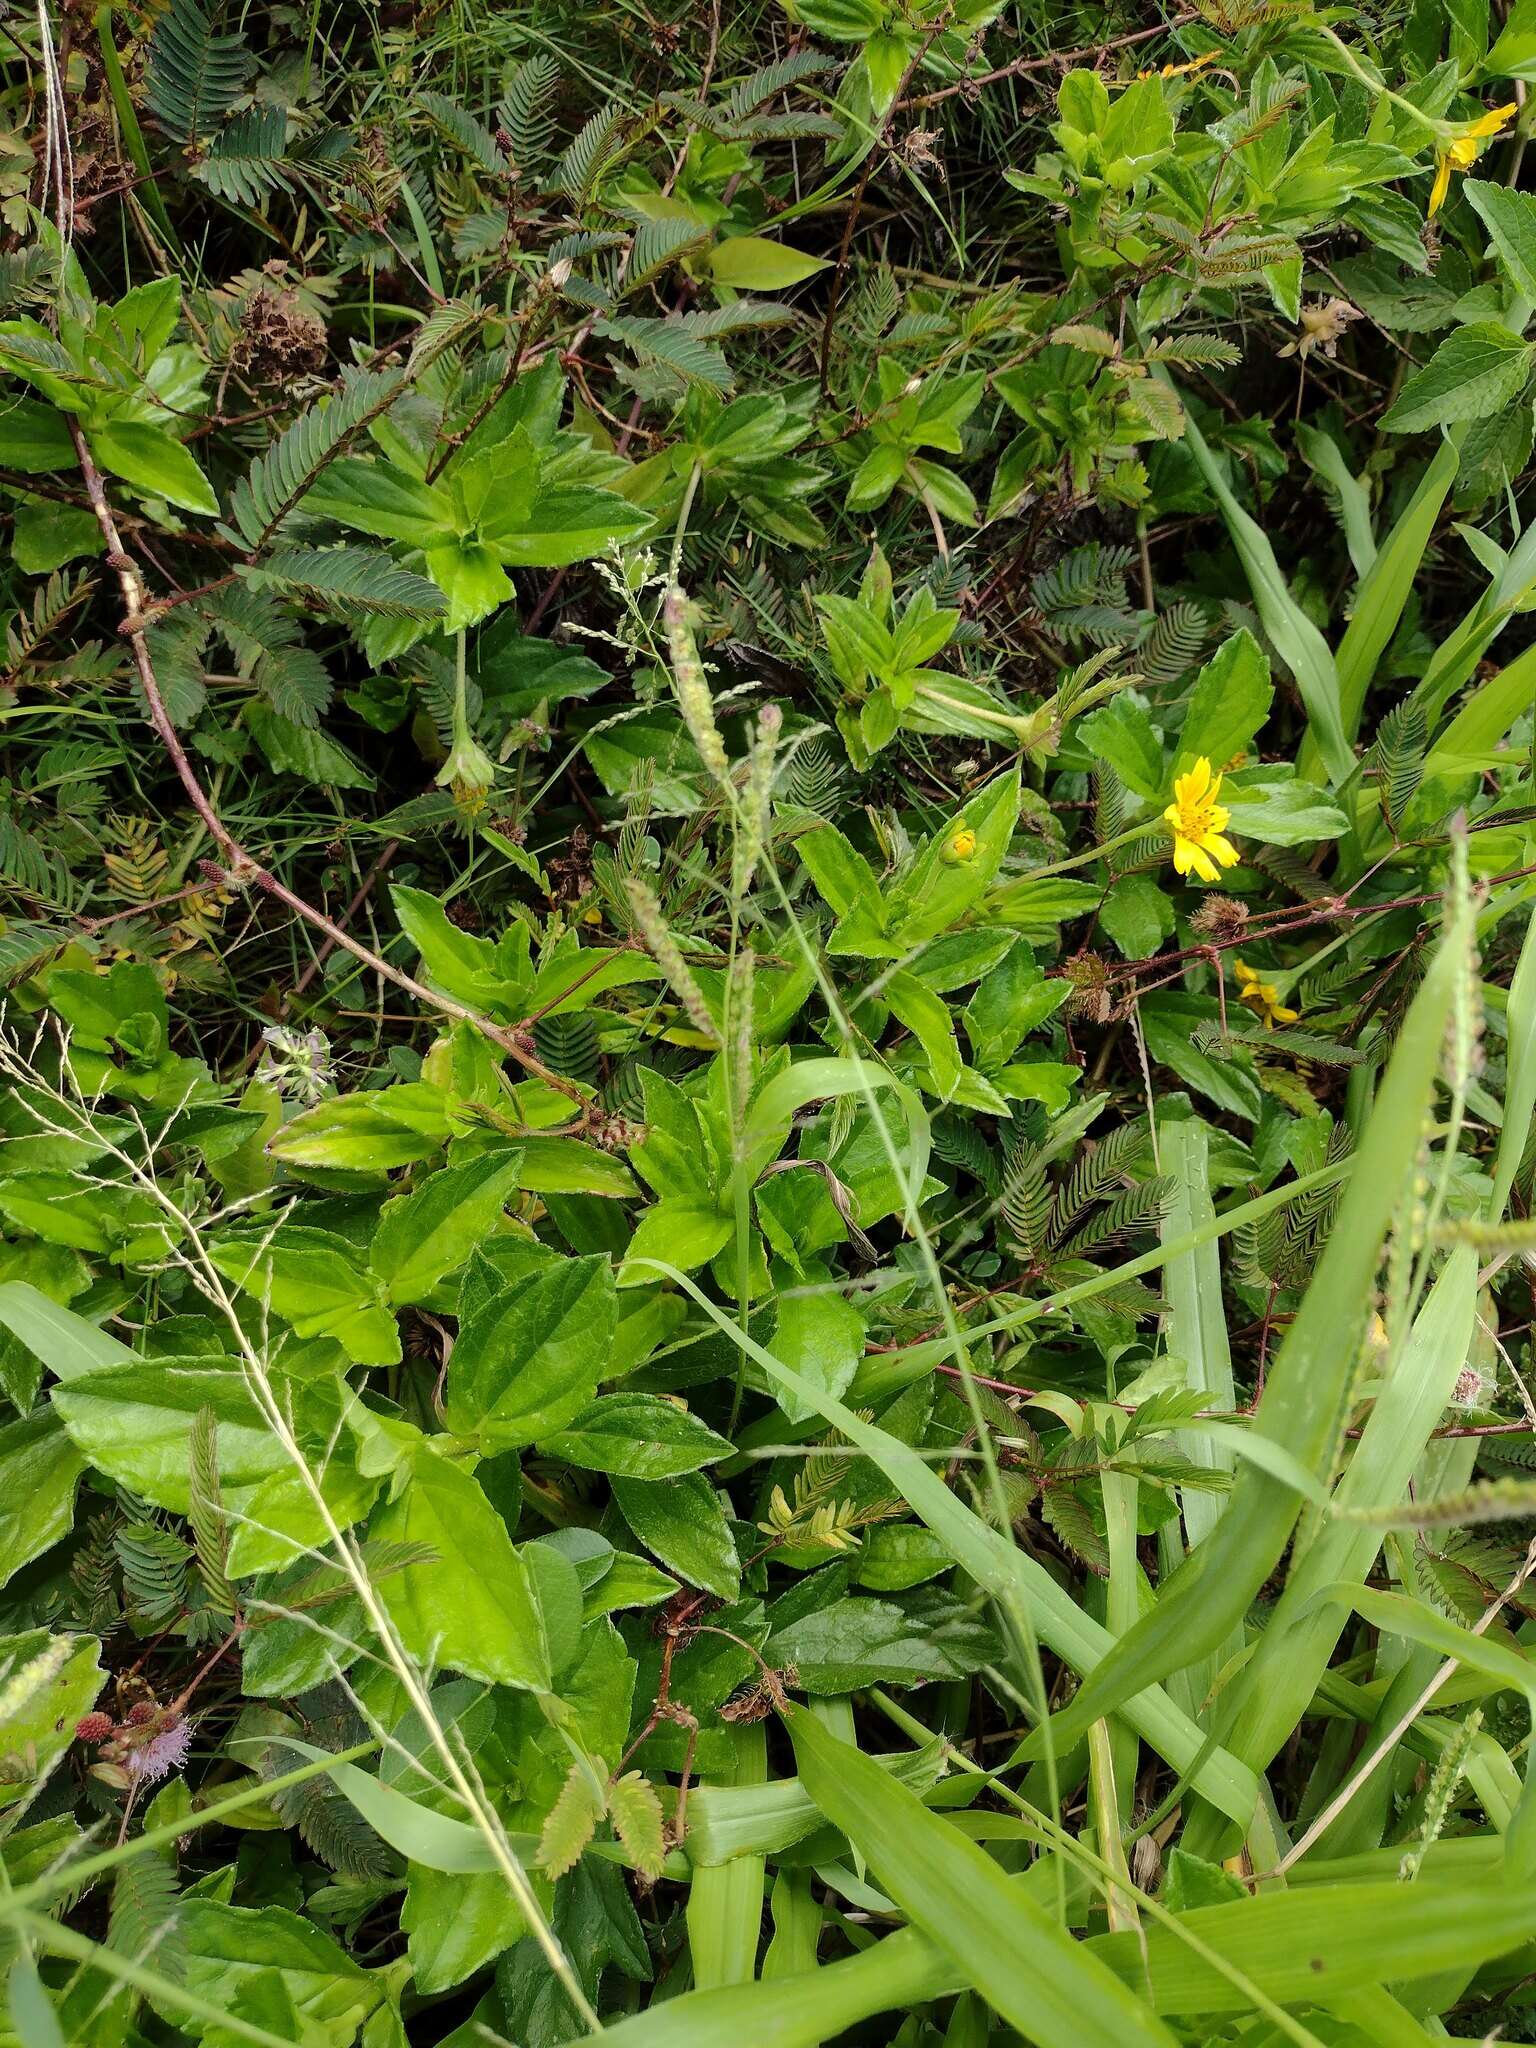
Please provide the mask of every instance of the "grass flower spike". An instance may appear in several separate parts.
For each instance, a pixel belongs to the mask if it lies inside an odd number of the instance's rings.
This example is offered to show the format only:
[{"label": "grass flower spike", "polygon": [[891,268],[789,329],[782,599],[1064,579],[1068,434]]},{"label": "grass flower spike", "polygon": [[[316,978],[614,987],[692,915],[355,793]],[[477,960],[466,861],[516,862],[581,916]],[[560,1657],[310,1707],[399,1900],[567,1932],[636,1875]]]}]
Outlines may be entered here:
[{"label": "grass flower spike", "polygon": [[1428,207],[1428,217],[1433,218],[1441,208],[1448,193],[1453,170],[1463,172],[1470,168],[1479,154],[1478,143],[1501,132],[1518,112],[1517,103],[1512,102],[1488,112],[1449,135],[1436,152],[1435,175]]},{"label": "grass flower spike", "polygon": [[1186,774],[1175,779],[1174,800],[1162,813],[1172,832],[1174,865],[1181,875],[1195,874],[1202,882],[1217,882],[1220,868],[1236,866],[1240,855],[1224,835],[1230,812],[1217,801],[1223,777],[1213,773],[1209,760],[1202,756]]},{"label": "grass flower spike", "polygon": [[1277,987],[1261,978],[1258,972],[1239,959],[1234,959],[1233,965],[1240,991],[1239,1000],[1251,1009],[1267,1030],[1271,1030],[1277,1025],[1287,1025],[1297,1022],[1300,1012],[1281,1003]]}]

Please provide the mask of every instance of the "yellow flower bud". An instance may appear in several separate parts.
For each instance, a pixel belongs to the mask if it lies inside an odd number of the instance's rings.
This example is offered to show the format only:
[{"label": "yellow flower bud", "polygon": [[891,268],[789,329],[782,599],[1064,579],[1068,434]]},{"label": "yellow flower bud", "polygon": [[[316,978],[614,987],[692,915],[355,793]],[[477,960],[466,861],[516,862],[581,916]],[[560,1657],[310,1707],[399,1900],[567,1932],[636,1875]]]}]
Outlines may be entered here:
[{"label": "yellow flower bud", "polygon": [[944,844],[942,851],[944,861],[953,864],[969,861],[975,854],[978,842],[976,832],[961,823],[950,834]]}]

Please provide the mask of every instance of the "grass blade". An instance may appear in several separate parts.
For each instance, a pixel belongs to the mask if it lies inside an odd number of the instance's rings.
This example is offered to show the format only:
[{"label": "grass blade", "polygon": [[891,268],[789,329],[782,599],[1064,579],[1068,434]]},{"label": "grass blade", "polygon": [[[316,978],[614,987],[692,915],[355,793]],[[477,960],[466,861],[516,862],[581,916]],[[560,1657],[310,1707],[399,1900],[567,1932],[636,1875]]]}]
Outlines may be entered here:
[{"label": "grass blade", "polygon": [[1341,782],[1353,771],[1355,760],[1342,723],[1340,680],[1334,657],[1323,636],[1293,598],[1265,532],[1241,506],[1193,420],[1187,417],[1184,439],[1218,505],[1247,576],[1263,628],[1294,677],[1308,713],[1309,731],[1333,784]]},{"label": "grass blade", "polygon": [[[778,1384],[787,1387],[869,1455],[926,1524],[945,1541],[957,1562],[981,1586],[999,1600],[1023,1600],[1040,1641],[1080,1672],[1092,1671],[1113,1647],[1115,1638],[1091,1618],[1041,1565],[988,1526],[948,1489],[917,1452],[799,1375],[741,1330],[684,1274],[662,1261],[644,1260],[675,1283]],[[1192,1772],[1196,1789],[1229,1817],[1246,1826],[1258,1794],[1254,1775],[1208,1741],[1198,1724],[1155,1685],[1122,1703],[1122,1716],[1180,1773]]]},{"label": "grass blade", "polygon": [[[687,1901],[687,1922],[694,1978],[701,1991],[753,1982],[761,1927],[765,1865],[762,1855],[742,1854],[725,1863],[695,1869]],[[734,1764],[733,1785],[740,1787],[763,1784],[767,1776],[765,1736],[761,1725],[733,1730]]]},{"label": "grass blade", "polygon": [[[1343,1616],[1338,1609],[1315,1605],[1322,1587],[1342,1581],[1363,1582],[1381,1548],[1381,1531],[1336,1520],[1324,1524],[1295,1566],[1267,1627],[1246,1667],[1232,1682],[1224,1740],[1257,1771],[1266,1767],[1308,1709],[1341,1634]],[[1420,1312],[1396,1368],[1376,1402],[1333,1500],[1341,1508],[1372,1506],[1401,1499],[1453,1389],[1473,1338],[1478,1268],[1470,1247],[1455,1251]],[[1227,1830],[1192,1827],[1186,1846],[1200,1855],[1214,1855]]]},{"label": "grass blade", "polygon": [[[1335,1995],[1365,1986],[1410,1981],[1446,1970],[1471,1968],[1528,1940],[1536,1888],[1493,1880],[1429,1885],[1382,1883],[1281,1889],[1178,1916],[1179,1926],[1278,2002],[1327,2005]],[[1156,2011],[1183,2015],[1242,2011],[1242,1992],[1172,1928],[1148,1925],[1138,1935],[1114,1934],[1095,1938],[1085,1945],[1132,1984],[1150,1983]]]},{"label": "grass blade", "polygon": [[[1449,928],[1408,1013],[1376,1100],[1333,1232],[1276,1361],[1253,1425],[1315,1474],[1328,1456],[1374,1282],[1381,1245],[1412,1171],[1456,984],[1465,964],[1465,912]],[[1225,1517],[1176,1579],[1166,1585],[1156,1607],[1105,1657],[1055,1723],[1051,1736],[1060,1751],[1083,1738],[1090,1723],[1172,1672],[1213,1651],[1237,1625],[1283,1554],[1301,1502],[1296,1491],[1247,1460],[1238,1474]],[[1037,1731],[1027,1751],[1040,1755],[1043,1735]]]},{"label": "grass blade", "polygon": [[1138,1999],[1004,1873],[1000,1866],[854,1747],[836,1740],[811,1714],[793,1709],[788,1718],[802,1780],[825,1814],[865,1856],[882,1887],[952,1960],[994,2009],[1040,2048],[1123,2048],[1134,2042],[1172,2046],[1174,2038]]},{"label": "grass blade", "polygon": [[[1162,1168],[1174,1184],[1160,1234],[1168,1254],[1165,1272],[1170,1314],[1169,1341],[1173,1355],[1187,1367],[1189,1386],[1206,1394],[1210,1407],[1230,1412],[1237,1404],[1222,1299],[1219,1253],[1214,1235],[1185,1251],[1169,1248],[1209,1227],[1215,1214],[1209,1191],[1209,1129],[1203,1121],[1191,1117],[1166,1124],[1160,1134]],[[1191,1548],[1210,1534],[1227,1504],[1223,1495],[1190,1488],[1181,1490],[1182,1518]],[[1179,1676],[1180,1684],[1170,1688],[1192,1711],[1206,1696],[1217,1667],[1241,1648],[1240,1631],[1235,1631],[1215,1653]],[[1187,1431],[1176,1438],[1180,1449],[1199,1465],[1230,1472],[1236,1463],[1232,1452],[1212,1435]],[[1165,1568],[1172,1569],[1182,1554],[1176,1520],[1160,1531]]]},{"label": "grass blade", "polygon": [[1441,508],[1458,472],[1459,452],[1448,440],[1441,444],[1413,496],[1380,549],[1372,566],[1359,583],[1351,619],[1340,641],[1336,656],[1342,728],[1351,741],[1358,731],[1366,694],[1377,666],[1400,621],[1418,575]]}]

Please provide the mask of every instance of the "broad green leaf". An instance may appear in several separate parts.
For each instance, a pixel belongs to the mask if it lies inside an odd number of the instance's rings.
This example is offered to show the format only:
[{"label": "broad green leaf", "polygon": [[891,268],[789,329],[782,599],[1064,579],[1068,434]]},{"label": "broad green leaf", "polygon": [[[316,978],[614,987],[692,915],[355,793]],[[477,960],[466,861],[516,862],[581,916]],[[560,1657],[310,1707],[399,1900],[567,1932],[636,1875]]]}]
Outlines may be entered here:
[{"label": "broad green leaf", "polygon": [[1149,2011],[1145,2003],[1006,1875],[998,1864],[855,1746],[838,1740],[808,1710],[796,1708],[788,1715],[801,1781],[818,1806],[866,1858],[882,1887],[1003,2018],[1040,2048],[1123,2048],[1142,2042],[1172,2048],[1175,2038]]},{"label": "broad green leaf", "polygon": [[1019,811],[1020,795],[1017,773],[999,776],[930,838],[909,869],[887,893],[888,921],[898,947],[911,947],[948,929],[979,901],[996,876],[1009,847]]},{"label": "broad green leaf", "polygon": [[[866,1326],[856,1307],[839,1292],[827,1268],[814,1260],[805,1267],[803,1288],[778,1294],[774,1346],[776,1354],[803,1382],[837,1398],[851,1385],[863,1352]],[[779,1403],[790,1423],[808,1422],[817,1410],[791,1393],[778,1390]]]},{"label": "broad green leaf", "polygon": [[1441,343],[1427,365],[1409,378],[1396,401],[1382,418],[1382,426],[1391,432],[1411,432],[1458,421],[1480,419],[1495,413],[1523,387],[1536,360],[1536,347],[1497,322],[1484,320],[1456,330]]},{"label": "broad green leaf", "polygon": [[690,1584],[699,1586],[725,1601],[733,1601],[739,1592],[741,1568],[734,1539],[719,1495],[702,1473],[695,1471],[662,1482],[614,1476],[613,1496],[634,1534],[661,1562]]},{"label": "broad green leaf", "polygon": [[0,1182],[0,1213],[17,1229],[54,1244],[132,1264],[163,1258],[172,1234],[164,1212],[152,1197],[134,1188],[97,1185],[70,1173],[20,1173]]},{"label": "broad green leaf", "polygon": [[424,547],[422,558],[428,574],[447,601],[442,630],[455,634],[487,618],[513,594],[513,585],[497,553],[481,542],[447,540]]},{"label": "broad green leaf", "polygon": [[453,503],[445,491],[423,483],[386,463],[344,456],[330,463],[305,497],[305,510],[382,538],[404,541],[428,549],[452,537],[456,531]]},{"label": "broad green leaf", "polygon": [[[238,1492],[290,1467],[289,1457],[254,1400],[243,1368],[233,1360],[136,1358],[127,1363],[100,1367],[53,1389],[52,1402],[72,1440],[97,1469],[118,1480],[155,1505],[185,1514],[190,1506],[187,1442],[193,1419],[206,1406],[217,1418],[220,1483]],[[307,1408],[316,1423],[325,1415],[312,1391],[293,1384],[282,1389],[301,1417]]]},{"label": "broad green leaf", "polygon": [[0,1586],[71,1531],[77,1483],[87,1464],[84,1456],[64,1431],[60,1418],[50,1406],[0,1427]]},{"label": "broad green leaf", "polygon": [[615,1281],[607,1261],[599,1256],[552,1260],[519,1277],[479,1305],[462,1321],[449,1369],[446,1411],[450,1429],[494,1448],[505,1448],[533,1442],[567,1425],[587,1405],[604,1373],[616,1321]]},{"label": "broad green leaf", "polygon": [[473,1475],[427,1440],[418,1447],[403,1491],[372,1518],[370,1535],[393,1542],[422,1544],[435,1553],[434,1561],[414,1564],[383,1579],[378,1591],[408,1653],[428,1668],[445,1667],[491,1683],[546,1691],[552,1681],[542,1619],[525,1567],[502,1521]]},{"label": "broad green leaf", "polygon": [[1350,820],[1346,811],[1309,783],[1291,778],[1224,784],[1222,796],[1229,810],[1229,832],[1270,845],[1308,846],[1320,840],[1339,838],[1350,829]]},{"label": "broad green leaf", "polygon": [[621,1161],[611,1154],[573,1138],[534,1135],[518,1139],[522,1161],[515,1185],[541,1194],[582,1194],[618,1199],[634,1196],[634,1181]]},{"label": "broad green leaf", "polygon": [[285,717],[265,702],[253,701],[247,704],[242,717],[257,741],[271,768],[279,774],[293,774],[308,782],[343,789],[373,789],[374,779],[365,768],[325,733]]},{"label": "broad green leaf", "polygon": [[1142,959],[1151,956],[1175,928],[1175,909],[1168,893],[1147,875],[1120,876],[1109,889],[1100,913],[1100,923],[1126,959]]},{"label": "broad green leaf", "polygon": [[803,1690],[812,1695],[846,1694],[879,1684],[915,1685],[967,1675],[999,1655],[998,1639],[992,1629],[966,1616],[958,1603],[942,1595],[922,1595],[903,1606],[894,1601],[849,1596],[795,1620],[772,1634],[767,1650],[773,1661],[794,1668]]},{"label": "broad green leaf", "polygon": [[1487,57],[1486,67],[1489,77],[1536,81],[1536,0],[1515,0],[1502,29]]},{"label": "broad green leaf", "polygon": [[640,1283],[648,1276],[635,1270],[637,1260],[660,1259],[690,1271],[716,1257],[732,1239],[734,1227],[731,1218],[711,1202],[684,1197],[668,1197],[644,1211],[630,1241],[620,1278],[624,1285]]},{"label": "broad green leaf", "polygon": [[615,492],[583,485],[540,490],[525,530],[498,533],[494,543],[496,553],[507,567],[561,567],[592,558],[612,545],[637,541],[653,524],[651,513],[629,503]]},{"label": "broad green leaf", "polygon": [[331,1098],[298,1115],[270,1140],[267,1149],[272,1157],[290,1165],[376,1174],[430,1157],[446,1143],[449,1131],[446,1101],[441,1091],[419,1082]]},{"label": "broad green leaf", "polygon": [[466,1874],[444,1872],[413,1860],[408,1867],[406,1887],[400,1910],[400,1927],[408,1935],[408,1952],[414,1991],[425,1997],[447,1991],[488,1966],[529,1931],[527,1920],[513,1897],[500,1869]]},{"label": "broad green leaf", "polygon": [[565,1428],[541,1440],[541,1452],[585,1469],[645,1480],[665,1479],[696,1470],[731,1454],[731,1445],[683,1408],[657,1395],[620,1392],[599,1397],[575,1416]]},{"label": "broad green leaf", "polygon": [[697,1099],[665,1075],[647,1071],[640,1076],[645,1123],[643,1138],[629,1149],[636,1169],[658,1197],[664,1200],[680,1198],[713,1206],[718,1186],[718,1166]]},{"label": "broad green leaf", "polygon": [[32,1796],[54,1769],[74,1740],[74,1723],[94,1705],[104,1682],[97,1637],[87,1634],[64,1634],[40,1628],[0,1637],[0,1808]]},{"label": "broad green leaf", "polygon": [[[1125,692],[1076,723],[1073,736],[1097,759],[1105,760],[1129,789],[1148,801],[1164,793],[1165,781],[1162,741],[1144,706]],[[1227,756],[1214,757],[1218,766]]]},{"label": "broad green leaf", "polygon": [[99,464],[149,496],[161,498],[180,509],[209,516],[218,514],[218,502],[204,474],[186,448],[163,429],[120,419],[91,427],[86,437]]},{"label": "broad green leaf", "polygon": [[943,998],[906,970],[896,969],[885,978],[882,994],[896,1019],[911,1032],[921,1050],[927,1073],[926,1086],[941,1099],[951,1098],[961,1079],[962,1066],[952,1013]]},{"label": "broad green leaf", "polygon": [[209,1257],[219,1272],[262,1300],[270,1309],[290,1322],[298,1336],[333,1336],[356,1363],[392,1364],[400,1358],[399,1334],[394,1315],[380,1297],[379,1283],[362,1265],[360,1256],[347,1240],[327,1231],[300,1224],[284,1224],[258,1239],[227,1239],[210,1247]]},{"label": "broad green leaf", "polygon": [[760,291],[781,291],[827,267],[826,260],[789,248],[767,237],[750,235],[727,238],[717,243],[706,259],[714,283],[739,290]]},{"label": "broad green leaf", "polygon": [[[252,1979],[266,1972],[277,1972],[293,2009],[313,2037],[320,2041],[350,2041],[364,2018],[383,2002],[384,1986],[311,1921],[276,1905],[254,1909],[231,1906],[211,1898],[189,1897],[183,1900],[178,1921],[185,1961],[182,1982],[186,1990],[210,2005],[230,2010],[248,1992]],[[163,2017],[174,2023],[182,2018],[173,2001],[164,2002]]]},{"label": "broad green leaf", "polygon": [[1268,716],[1273,697],[1268,660],[1246,629],[1233,634],[1201,669],[1189,699],[1179,737],[1176,770],[1181,773],[1203,756],[1218,772],[1246,751]]},{"label": "broad green leaf", "polygon": [[384,1283],[392,1303],[419,1301],[448,1274],[459,1269],[479,1242],[493,1232],[509,1194],[520,1184],[521,1151],[490,1153],[464,1165],[445,1168],[431,1175],[423,1186],[384,1205],[370,1250],[370,1270]]},{"label": "broad green leaf", "polygon": [[1536,195],[1511,189],[1503,185],[1476,178],[1463,180],[1461,190],[1484,224],[1496,253],[1511,283],[1522,296],[1536,301]]}]

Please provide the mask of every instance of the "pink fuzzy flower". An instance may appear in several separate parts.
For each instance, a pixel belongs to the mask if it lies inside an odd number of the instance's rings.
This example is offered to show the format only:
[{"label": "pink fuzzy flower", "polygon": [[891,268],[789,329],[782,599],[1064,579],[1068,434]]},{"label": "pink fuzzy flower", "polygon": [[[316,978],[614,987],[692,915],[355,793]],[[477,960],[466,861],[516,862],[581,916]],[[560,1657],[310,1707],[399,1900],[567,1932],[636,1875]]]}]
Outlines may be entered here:
[{"label": "pink fuzzy flower", "polygon": [[185,1766],[190,1746],[191,1724],[182,1718],[160,1729],[146,1741],[130,1750],[123,1759],[124,1767],[136,1783],[156,1783]]}]

